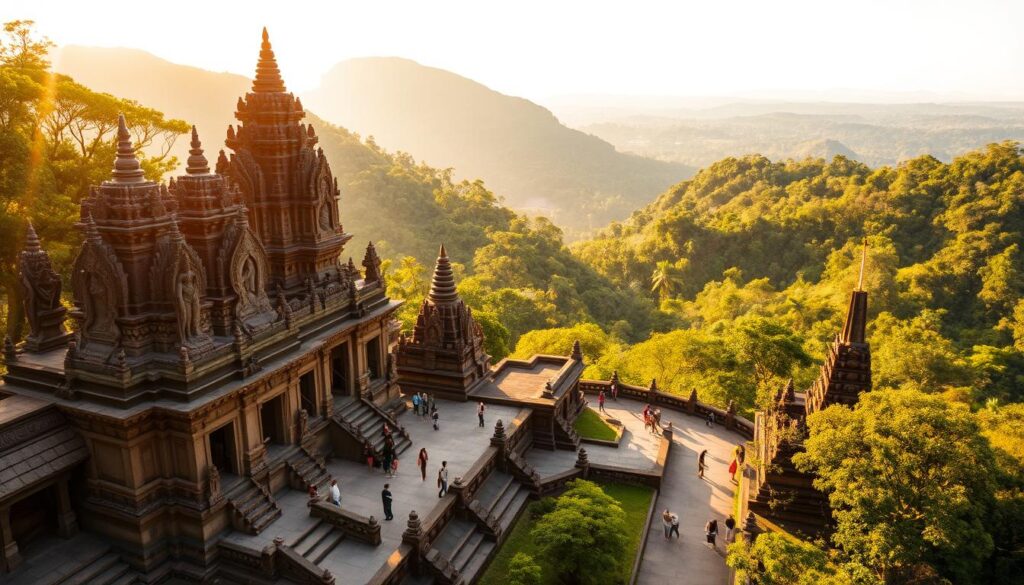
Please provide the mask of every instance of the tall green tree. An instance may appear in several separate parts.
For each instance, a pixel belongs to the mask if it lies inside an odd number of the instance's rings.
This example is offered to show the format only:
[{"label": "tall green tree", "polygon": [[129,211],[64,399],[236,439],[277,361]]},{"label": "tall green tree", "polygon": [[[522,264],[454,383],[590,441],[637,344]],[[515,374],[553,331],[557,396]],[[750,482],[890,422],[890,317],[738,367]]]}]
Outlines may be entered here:
[{"label": "tall green tree", "polygon": [[881,390],[864,394],[854,409],[836,405],[809,416],[806,451],[793,459],[800,470],[816,473],[815,486],[827,493],[837,528],[831,539],[852,565],[864,566],[885,583],[905,583],[931,571],[962,584],[986,582],[984,567],[995,546],[986,526],[994,504],[996,465],[991,447],[982,435],[976,418],[967,408],[915,390]]}]

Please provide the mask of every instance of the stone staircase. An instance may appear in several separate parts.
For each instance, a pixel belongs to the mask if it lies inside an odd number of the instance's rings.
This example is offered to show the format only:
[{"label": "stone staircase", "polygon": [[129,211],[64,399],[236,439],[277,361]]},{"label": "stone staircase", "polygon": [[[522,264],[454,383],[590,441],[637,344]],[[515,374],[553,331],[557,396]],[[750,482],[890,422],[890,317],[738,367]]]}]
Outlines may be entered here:
[{"label": "stone staircase", "polygon": [[392,429],[395,443],[396,454],[400,455],[412,445],[411,439],[406,435],[401,434],[393,421],[386,418],[379,412],[361,400],[350,398],[346,398],[335,401],[332,419],[344,429],[355,437],[361,445],[367,438],[373,447],[375,454],[379,455],[383,452],[384,440],[381,430],[386,421]]},{"label": "stone staircase", "polygon": [[514,476],[521,482],[525,484],[535,491],[539,491],[540,487],[541,478],[539,474],[531,464],[520,454],[513,451],[508,453],[506,460],[510,466]]},{"label": "stone staircase", "polygon": [[[445,579],[455,582],[473,583],[486,564],[497,545],[485,532],[478,523],[460,519],[454,519],[447,525],[426,555],[428,561],[437,569],[450,565],[454,572],[443,571]],[[435,554],[438,558],[432,559]]]},{"label": "stone staircase", "polygon": [[510,475],[494,469],[477,492],[476,496],[469,506],[471,512],[479,518],[496,538],[500,538],[512,525],[525,505],[530,493],[529,489]]},{"label": "stone staircase", "polygon": [[264,487],[250,479],[246,479],[240,489],[236,489],[227,499],[234,512],[234,517],[237,527],[251,534],[258,534],[271,523],[282,515],[281,509],[268,491]]},{"label": "stone staircase", "polygon": [[324,521],[320,521],[297,539],[290,547],[313,563],[318,564],[333,551],[345,537],[344,533],[336,527]]},{"label": "stone staircase", "polygon": [[54,544],[41,554],[27,557],[25,563],[10,574],[0,576],[0,583],[7,585],[129,585],[143,582],[138,574],[127,564],[121,558],[110,545],[94,535],[80,533],[69,539],[55,539]]},{"label": "stone staircase", "polygon": [[54,585],[78,585],[82,584],[97,585],[130,585],[138,582],[138,575],[114,552],[109,550],[90,563],[81,567],[72,574],[59,581],[53,581]]},{"label": "stone staircase", "polygon": [[296,477],[304,490],[308,490],[310,486],[315,486],[319,490],[330,483],[331,477],[326,467],[305,450],[300,448],[297,452],[286,460],[286,464]]},{"label": "stone staircase", "polygon": [[568,421],[560,416],[554,417],[555,422],[554,432],[555,446],[560,449],[578,451],[581,441],[579,435]]}]

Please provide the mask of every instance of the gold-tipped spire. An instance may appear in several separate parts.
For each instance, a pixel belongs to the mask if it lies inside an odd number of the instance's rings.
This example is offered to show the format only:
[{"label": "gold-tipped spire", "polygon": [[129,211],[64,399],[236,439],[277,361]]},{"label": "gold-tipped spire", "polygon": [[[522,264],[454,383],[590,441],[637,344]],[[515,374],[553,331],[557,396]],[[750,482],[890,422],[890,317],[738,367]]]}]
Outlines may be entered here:
[{"label": "gold-tipped spire", "polygon": [[202,174],[209,174],[210,170],[208,161],[204,154],[201,142],[199,138],[196,126],[194,124],[192,128],[190,156],[187,161],[187,165],[186,172],[191,175]]}]

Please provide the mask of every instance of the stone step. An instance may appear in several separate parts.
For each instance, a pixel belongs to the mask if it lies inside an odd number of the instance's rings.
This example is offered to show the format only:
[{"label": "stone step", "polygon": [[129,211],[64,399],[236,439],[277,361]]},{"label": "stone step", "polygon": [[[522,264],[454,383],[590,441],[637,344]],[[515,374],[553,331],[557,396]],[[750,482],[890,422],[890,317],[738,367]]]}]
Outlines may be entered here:
[{"label": "stone step", "polygon": [[495,542],[485,540],[480,545],[464,567],[459,570],[466,583],[473,583],[482,572],[496,546]]},{"label": "stone step", "polygon": [[111,585],[127,575],[130,580],[133,576],[129,575],[130,567],[117,558],[114,564],[101,573],[93,577],[89,582],[98,585]]},{"label": "stone step", "polygon": [[520,487],[503,512],[498,518],[502,533],[506,533],[510,530],[516,519],[527,504],[530,494],[529,490],[524,487]]},{"label": "stone step", "polygon": [[304,534],[292,547],[297,552],[303,556],[308,557],[309,552],[322,540],[328,536],[331,532],[333,527],[325,522],[321,521],[314,526],[313,529]]},{"label": "stone step", "polygon": [[517,483],[514,488],[510,483],[506,488],[499,499],[489,511],[492,515],[500,520],[519,493],[519,484]]},{"label": "stone step", "polygon": [[101,581],[97,579],[109,569],[115,567],[119,564],[122,564],[118,555],[112,552],[108,552],[86,565],[82,566],[79,570],[60,581],[61,585],[82,585],[95,583],[98,585],[105,585],[106,581]]},{"label": "stone step", "polygon": [[341,531],[332,527],[327,536],[320,540],[317,544],[306,556],[306,558],[316,564],[319,564],[327,555],[331,553],[344,538],[345,534]]},{"label": "stone step", "polygon": [[452,562],[461,574],[471,559],[476,553],[481,544],[484,540],[484,533],[475,528],[469,538],[465,541],[463,545],[452,560]]},{"label": "stone step", "polygon": [[440,553],[450,560],[455,556],[467,540],[469,539],[476,527],[474,523],[459,519],[452,519],[444,529],[432,545]]}]

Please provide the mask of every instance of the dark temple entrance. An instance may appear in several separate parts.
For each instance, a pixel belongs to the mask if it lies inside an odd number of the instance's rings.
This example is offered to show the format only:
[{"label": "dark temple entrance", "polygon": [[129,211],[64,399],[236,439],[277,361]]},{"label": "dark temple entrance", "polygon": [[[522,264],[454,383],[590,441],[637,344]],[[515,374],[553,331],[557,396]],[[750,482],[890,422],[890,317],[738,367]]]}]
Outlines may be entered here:
[{"label": "dark temple entrance", "polygon": [[222,473],[239,474],[237,466],[234,427],[234,423],[229,423],[208,434],[208,439],[211,457],[211,463]]},{"label": "dark temple entrance", "polygon": [[341,344],[332,350],[331,355],[331,393],[337,395],[351,395],[351,386],[349,378],[350,374],[350,356],[349,345],[347,342]]}]

